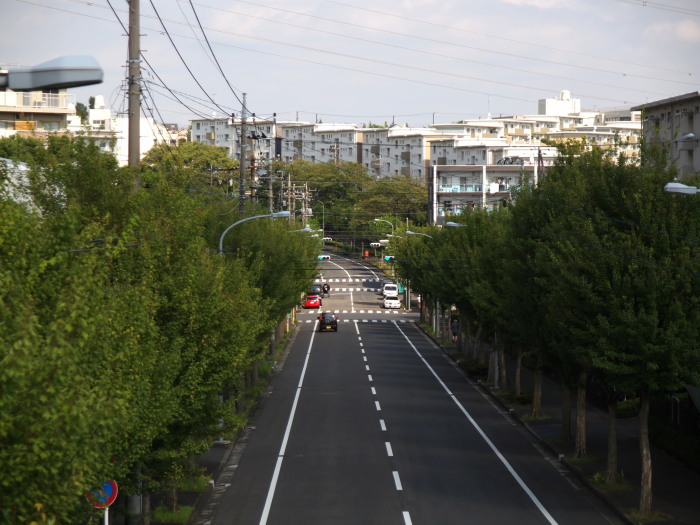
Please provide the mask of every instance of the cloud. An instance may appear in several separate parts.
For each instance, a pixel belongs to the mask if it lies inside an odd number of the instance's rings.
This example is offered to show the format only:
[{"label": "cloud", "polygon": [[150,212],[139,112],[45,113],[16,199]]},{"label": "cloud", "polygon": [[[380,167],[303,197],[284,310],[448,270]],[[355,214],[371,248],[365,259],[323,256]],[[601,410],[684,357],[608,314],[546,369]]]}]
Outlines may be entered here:
[{"label": "cloud", "polygon": [[648,27],[645,32],[648,36],[658,38],[669,40],[678,40],[690,43],[695,43],[700,42],[700,24],[692,20],[684,20],[676,23],[668,22],[654,24]]}]

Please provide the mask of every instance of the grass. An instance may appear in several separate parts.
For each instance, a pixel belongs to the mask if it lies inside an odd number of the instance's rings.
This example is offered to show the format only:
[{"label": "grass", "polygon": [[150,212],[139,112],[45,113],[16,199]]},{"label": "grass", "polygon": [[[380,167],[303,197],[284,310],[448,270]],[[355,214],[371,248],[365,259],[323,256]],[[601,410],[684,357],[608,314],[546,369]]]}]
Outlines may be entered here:
[{"label": "grass", "polygon": [[672,516],[657,511],[653,511],[648,515],[642,515],[636,510],[631,510],[628,514],[635,522],[640,523],[657,523],[667,521],[672,519]]},{"label": "grass", "polygon": [[178,489],[183,491],[202,492],[209,487],[209,482],[208,478],[202,475],[197,476],[192,478],[187,478],[180,481],[177,486]]},{"label": "grass", "polygon": [[595,487],[604,492],[615,491],[628,491],[633,489],[632,484],[625,478],[623,473],[619,474],[617,480],[613,482],[607,482],[605,472],[596,472],[591,476],[590,480]]},{"label": "grass", "polygon": [[165,506],[160,506],[155,509],[153,513],[153,520],[158,522],[171,523],[187,523],[194,511],[194,507],[183,505],[176,511],[168,511]]}]

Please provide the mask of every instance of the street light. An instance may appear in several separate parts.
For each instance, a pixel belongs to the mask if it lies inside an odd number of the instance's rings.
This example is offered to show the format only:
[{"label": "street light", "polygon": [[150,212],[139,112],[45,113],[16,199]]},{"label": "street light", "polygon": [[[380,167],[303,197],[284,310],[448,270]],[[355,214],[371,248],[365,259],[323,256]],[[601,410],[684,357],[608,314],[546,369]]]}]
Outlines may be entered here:
[{"label": "street light", "polygon": [[392,230],[391,231],[393,235],[394,231],[394,224],[389,221],[381,219],[375,218],[374,221],[377,222],[385,222],[391,225]]},{"label": "street light", "polygon": [[45,62],[33,67],[23,67],[0,71],[0,88],[7,88],[16,91],[29,91],[47,89],[60,89],[91,85],[101,83],[103,79],[103,72],[96,60],[89,56],[65,56]]},{"label": "street light", "polygon": [[444,224],[447,227],[463,227],[467,225],[459,223],[449,221]]},{"label": "street light", "polygon": [[325,232],[325,204],[321,201],[317,199],[315,199],[311,202],[318,202],[322,204],[322,231]]},{"label": "street light", "polygon": [[408,230],[406,230],[405,233],[409,235],[421,235],[432,239],[434,238],[430,235],[423,233],[419,232],[415,232]]},{"label": "street light", "polygon": [[664,191],[671,193],[691,194],[695,194],[700,193],[700,189],[694,186],[689,186],[681,183],[675,182],[668,182],[664,187]]},{"label": "street light", "polygon": [[247,221],[256,219],[269,217],[276,218],[289,217],[291,213],[287,210],[283,211],[275,212],[268,214],[259,215],[245,218],[238,221],[229,226],[222,234],[219,241],[219,253],[223,253],[223,241],[225,236],[228,232],[230,230],[237,225]]}]

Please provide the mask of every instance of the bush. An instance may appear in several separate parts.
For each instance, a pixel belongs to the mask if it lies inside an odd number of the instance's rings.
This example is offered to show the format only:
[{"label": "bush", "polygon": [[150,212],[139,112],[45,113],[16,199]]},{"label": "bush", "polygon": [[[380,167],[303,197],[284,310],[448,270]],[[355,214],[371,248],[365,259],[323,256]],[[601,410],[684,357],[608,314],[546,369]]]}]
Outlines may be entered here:
[{"label": "bush", "polygon": [[458,362],[460,368],[467,373],[468,376],[472,378],[486,378],[488,375],[488,365],[486,364],[479,363],[478,360],[465,358]]},{"label": "bush", "polygon": [[639,412],[639,398],[631,398],[617,403],[617,418],[622,419],[633,418],[637,416]]}]

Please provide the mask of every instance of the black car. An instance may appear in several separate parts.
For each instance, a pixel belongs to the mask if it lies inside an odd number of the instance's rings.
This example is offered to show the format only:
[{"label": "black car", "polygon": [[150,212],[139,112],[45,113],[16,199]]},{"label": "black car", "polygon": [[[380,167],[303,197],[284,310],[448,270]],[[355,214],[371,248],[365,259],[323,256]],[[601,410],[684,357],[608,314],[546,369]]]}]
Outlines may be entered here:
[{"label": "black car", "polygon": [[311,289],[309,293],[314,294],[320,295],[321,296],[325,295],[324,293],[323,286],[319,284],[315,284],[311,286]]},{"label": "black car", "polygon": [[333,313],[329,312],[325,312],[318,317],[319,321],[319,332],[328,331],[333,331],[337,332],[338,326],[338,320],[337,316]]}]

